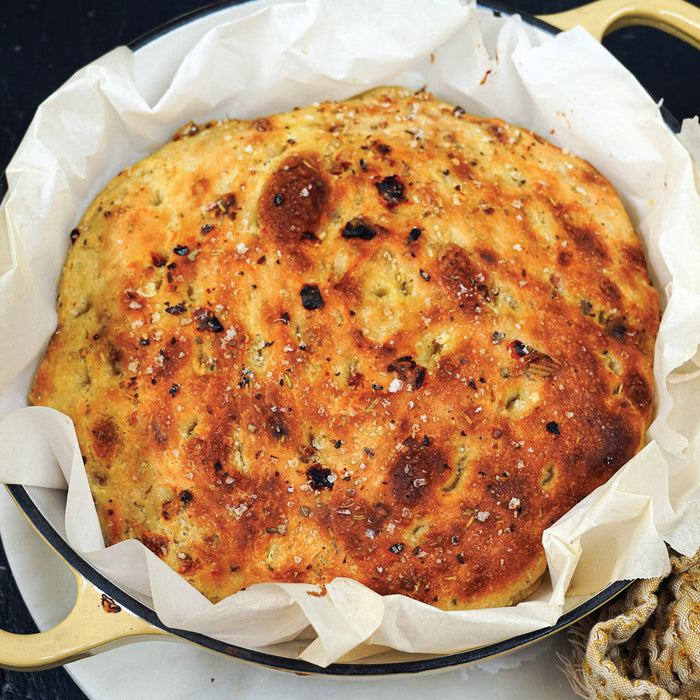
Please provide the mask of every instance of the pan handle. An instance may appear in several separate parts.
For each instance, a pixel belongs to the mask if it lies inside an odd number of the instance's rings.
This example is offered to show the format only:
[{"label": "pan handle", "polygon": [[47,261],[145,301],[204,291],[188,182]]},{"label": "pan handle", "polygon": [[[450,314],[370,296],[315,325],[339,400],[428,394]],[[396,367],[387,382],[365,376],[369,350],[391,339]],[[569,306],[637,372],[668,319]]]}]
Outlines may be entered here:
[{"label": "pan handle", "polygon": [[40,671],[84,658],[124,644],[157,637],[174,639],[172,635],[154,626],[120,606],[71,568],[77,582],[77,597],[75,605],[65,619],[49,630],[34,634],[16,634],[0,630],[0,668],[16,671]]},{"label": "pan handle", "polygon": [[583,26],[594,38],[601,40],[608,33],[629,25],[645,25],[653,27],[679,38],[700,50],[700,9],[684,0],[597,0],[577,8],[559,13],[539,16],[540,19],[562,30],[569,29],[577,25]]}]

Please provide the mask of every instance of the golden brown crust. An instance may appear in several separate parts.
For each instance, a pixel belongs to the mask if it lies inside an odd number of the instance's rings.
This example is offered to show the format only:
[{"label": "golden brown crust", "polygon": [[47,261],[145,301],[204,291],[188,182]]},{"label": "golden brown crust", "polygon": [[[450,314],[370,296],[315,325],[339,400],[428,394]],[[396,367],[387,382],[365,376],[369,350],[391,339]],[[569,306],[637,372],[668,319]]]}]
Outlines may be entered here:
[{"label": "golden brown crust", "polygon": [[660,310],[635,233],[613,188],[594,168],[531,133],[496,120],[476,119],[423,93],[384,87],[343,103],[322,104],[265,119],[184,126],[173,142],[118,176],[93,203],[76,231],[59,291],[59,324],[35,381],[32,402],[56,407],[73,417],[107,542],[136,537],[214,601],[258,581],[326,582],[339,575],[354,578],[382,594],[399,593],[448,609],[513,603],[529,590],[545,568],[541,531],[617,470],[639,449],[652,409],[652,353]]}]

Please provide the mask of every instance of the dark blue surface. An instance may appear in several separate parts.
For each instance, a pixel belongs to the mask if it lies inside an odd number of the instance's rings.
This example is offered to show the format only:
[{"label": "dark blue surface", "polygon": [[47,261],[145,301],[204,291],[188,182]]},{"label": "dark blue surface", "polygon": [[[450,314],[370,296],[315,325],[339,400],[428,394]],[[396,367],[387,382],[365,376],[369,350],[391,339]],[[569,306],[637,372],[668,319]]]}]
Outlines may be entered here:
[{"label": "dark blue surface", "polygon": [[[200,8],[205,4],[191,0],[148,0],[140,3],[91,0],[73,0],[69,2],[5,0],[0,15],[0,172],[4,168],[26,130],[38,104],[55,90],[80,67],[118,45],[128,43],[177,16]],[[656,99],[664,98],[664,104],[678,120],[700,114],[700,53],[678,40],[646,27],[622,29],[604,40],[604,45],[629,68]],[[54,698],[69,700],[84,697],[63,668],[37,673],[0,672],[0,698],[7,700]],[[19,633],[37,631],[17,589],[0,544],[0,628]],[[507,3],[512,8],[533,14],[556,12],[582,4],[566,0],[521,0]]]}]

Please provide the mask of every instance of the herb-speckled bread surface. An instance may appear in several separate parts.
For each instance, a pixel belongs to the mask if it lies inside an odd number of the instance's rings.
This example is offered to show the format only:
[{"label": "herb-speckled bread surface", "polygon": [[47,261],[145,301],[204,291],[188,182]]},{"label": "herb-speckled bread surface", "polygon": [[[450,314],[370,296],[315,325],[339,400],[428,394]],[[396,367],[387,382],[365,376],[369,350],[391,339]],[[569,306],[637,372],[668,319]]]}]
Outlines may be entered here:
[{"label": "herb-speckled bread surface", "polygon": [[325,583],[338,576],[353,578],[382,594],[400,593],[445,609],[513,604],[533,590],[545,568],[541,532],[629,460],[640,447],[651,415],[653,352],[660,304],[648,277],[641,244],[612,185],[590,165],[524,129],[472,116],[423,92],[383,87],[344,102],[320,104],[255,120],[188,124],[162,149],[118,175],[95,200],[74,232],[59,291],[59,322],[32,389],[32,403],[55,407],[73,418],[107,544],[136,537],[214,602],[258,581]]}]

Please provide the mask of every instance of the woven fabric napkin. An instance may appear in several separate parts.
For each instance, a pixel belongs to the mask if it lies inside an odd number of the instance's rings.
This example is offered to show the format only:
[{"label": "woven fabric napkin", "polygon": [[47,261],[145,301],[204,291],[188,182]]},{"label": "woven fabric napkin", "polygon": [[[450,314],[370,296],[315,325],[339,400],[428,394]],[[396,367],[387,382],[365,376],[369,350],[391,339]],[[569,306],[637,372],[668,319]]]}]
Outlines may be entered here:
[{"label": "woven fabric napkin", "polygon": [[570,631],[573,653],[563,660],[565,671],[575,692],[583,698],[614,700],[646,698],[655,700],[700,699],[700,551],[690,558],[670,551],[671,573],[666,577],[639,580],[630,586],[623,595],[602,608],[595,616],[581,622]]}]

